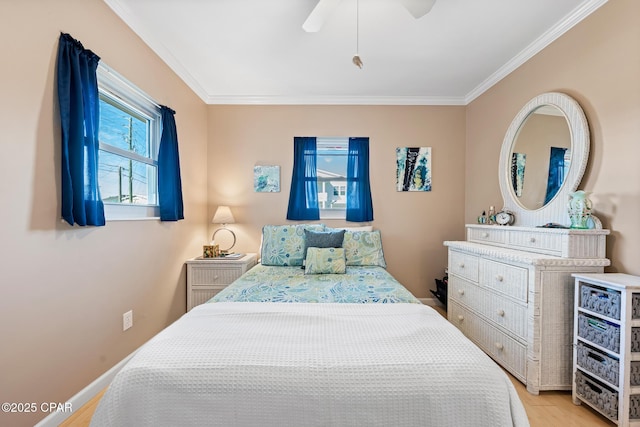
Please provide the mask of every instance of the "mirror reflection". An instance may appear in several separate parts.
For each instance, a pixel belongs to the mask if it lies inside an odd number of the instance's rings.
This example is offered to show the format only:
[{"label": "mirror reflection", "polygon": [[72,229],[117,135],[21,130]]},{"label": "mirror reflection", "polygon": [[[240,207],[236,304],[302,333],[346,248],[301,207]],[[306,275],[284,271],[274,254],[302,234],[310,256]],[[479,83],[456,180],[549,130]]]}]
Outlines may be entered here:
[{"label": "mirror reflection", "polygon": [[519,129],[512,148],[511,157],[511,181],[513,193],[519,204],[526,209],[535,210],[543,207],[553,199],[563,185],[568,172],[571,160],[571,135],[567,120],[559,108],[549,105],[544,105],[531,112]]}]

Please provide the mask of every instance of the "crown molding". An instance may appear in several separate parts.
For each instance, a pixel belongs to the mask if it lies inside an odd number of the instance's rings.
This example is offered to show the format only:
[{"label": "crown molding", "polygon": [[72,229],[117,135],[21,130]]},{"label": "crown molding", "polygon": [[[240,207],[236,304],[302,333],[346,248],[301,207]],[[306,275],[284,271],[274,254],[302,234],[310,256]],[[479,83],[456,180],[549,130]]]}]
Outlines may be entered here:
[{"label": "crown molding", "polygon": [[580,22],[596,10],[605,4],[609,0],[590,0],[572,11],[561,21],[538,38],[517,55],[491,75],[478,86],[466,95],[464,104],[468,104],[512,72]]},{"label": "crown molding", "polygon": [[136,34],[141,38],[144,43],[158,55],[160,59],[168,65],[194,92],[198,96],[205,102],[209,95],[202,85],[191,74],[183,64],[172,54],[170,50],[147,29],[143,22],[137,19],[134,13],[124,4],[119,0],[103,0],[131,29]]},{"label": "crown molding", "polygon": [[259,95],[248,95],[244,96],[208,96],[205,100],[206,103],[212,105],[224,105],[228,104],[233,105],[465,105],[465,101],[464,97],[430,97],[408,96],[318,96],[312,95],[306,96],[291,96],[271,95],[267,96]]}]

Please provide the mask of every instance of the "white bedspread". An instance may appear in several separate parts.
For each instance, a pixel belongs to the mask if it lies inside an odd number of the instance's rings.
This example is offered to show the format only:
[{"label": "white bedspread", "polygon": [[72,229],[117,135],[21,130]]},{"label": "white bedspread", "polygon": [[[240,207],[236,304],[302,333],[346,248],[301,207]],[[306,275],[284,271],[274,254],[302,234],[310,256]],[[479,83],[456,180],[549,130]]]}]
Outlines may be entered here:
[{"label": "white bedspread", "polygon": [[365,304],[212,303],[198,306],[145,344],[115,378],[96,410],[91,426],[278,426],[374,426],[397,427],[407,426],[470,427],[529,426],[527,416],[511,382],[498,366],[433,309],[417,304]]}]

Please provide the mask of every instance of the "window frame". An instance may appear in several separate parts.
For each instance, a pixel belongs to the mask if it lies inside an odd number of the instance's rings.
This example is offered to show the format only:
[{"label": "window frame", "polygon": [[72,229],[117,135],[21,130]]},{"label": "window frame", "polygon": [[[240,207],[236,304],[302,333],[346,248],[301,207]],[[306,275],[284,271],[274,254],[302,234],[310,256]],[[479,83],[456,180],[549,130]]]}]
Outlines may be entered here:
[{"label": "window frame", "polygon": [[[316,177],[318,184],[318,199],[320,219],[339,219],[346,220],[346,210],[347,212],[346,201],[347,171],[349,137],[316,137]],[[342,153],[331,155],[337,157],[344,157],[344,178],[337,179],[325,178],[321,178],[317,171],[322,169],[318,165],[320,156],[327,156],[327,154],[321,154],[321,151],[328,151],[329,148],[338,148]],[[343,208],[333,209],[320,208],[320,206],[322,182],[334,181],[345,182],[341,187],[345,190],[345,202]]]},{"label": "window frame", "polygon": [[100,61],[96,72],[100,99],[106,98],[110,104],[117,108],[124,107],[123,110],[130,110],[128,113],[134,116],[139,116],[148,121],[147,140],[149,156],[144,156],[137,153],[122,149],[100,141],[98,150],[120,156],[155,167],[156,173],[148,179],[149,195],[153,195],[155,203],[143,204],[109,203],[103,201],[106,221],[123,220],[131,220],[160,219],[160,210],[158,202],[158,154],[162,129],[161,113],[159,104],[130,82],[105,64]]}]

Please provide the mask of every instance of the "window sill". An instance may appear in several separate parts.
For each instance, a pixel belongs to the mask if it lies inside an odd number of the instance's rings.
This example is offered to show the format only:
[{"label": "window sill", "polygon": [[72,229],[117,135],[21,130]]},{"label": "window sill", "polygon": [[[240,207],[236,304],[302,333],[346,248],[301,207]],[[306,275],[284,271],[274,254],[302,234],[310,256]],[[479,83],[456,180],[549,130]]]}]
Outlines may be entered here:
[{"label": "window sill", "polygon": [[160,218],[158,206],[148,205],[125,205],[104,203],[105,218],[107,222],[116,221],[152,220],[159,220]]}]

